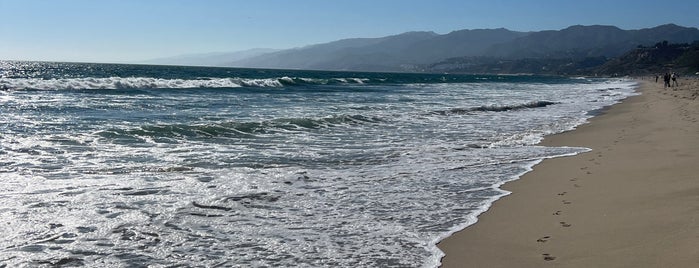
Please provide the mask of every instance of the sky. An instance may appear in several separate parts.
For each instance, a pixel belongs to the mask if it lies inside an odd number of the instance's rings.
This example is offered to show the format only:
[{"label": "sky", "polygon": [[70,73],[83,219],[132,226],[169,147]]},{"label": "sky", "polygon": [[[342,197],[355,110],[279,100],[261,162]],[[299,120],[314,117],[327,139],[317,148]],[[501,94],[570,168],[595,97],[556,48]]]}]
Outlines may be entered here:
[{"label": "sky", "polygon": [[484,1],[456,0],[166,0],[0,0],[0,60],[21,60],[99,62],[136,62],[156,58],[188,54],[237,51],[255,48],[290,48],[356,37],[379,37],[411,31],[432,31],[441,34],[463,29],[482,29],[505,28],[516,31],[560,30],[573,25],[613,25],[623,29],[641,29],[671,23],[687,27],[699,27],[699,0],[652,1],[640,0],[527,0],[488,0]]}]

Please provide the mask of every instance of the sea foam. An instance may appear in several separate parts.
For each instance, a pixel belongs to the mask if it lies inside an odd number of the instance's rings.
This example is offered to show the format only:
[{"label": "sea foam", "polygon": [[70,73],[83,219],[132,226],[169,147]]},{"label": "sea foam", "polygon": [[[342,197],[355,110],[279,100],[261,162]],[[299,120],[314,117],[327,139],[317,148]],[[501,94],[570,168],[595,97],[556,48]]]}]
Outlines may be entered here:
[{"label": "sea foam", "polygon": [[284,77],[258,79],[246,78],[212,78],[190,79],[170,79],[146,77],[142,77],[72,78],[47,79],[37,78],[0,78],[0,89],[5,90],[71,90],[94,89],[166,89],[211,88],[230,88],[249,87],[278,88],[286,86],[303,85],[310,85],[363,84],[371,80],[369,79],[357,78],[333,78],[329,79],[307,78],[303,78],[283,76]]},{"label": "sea foam", "polygon": [[[0,257],[9,267],[62,263],[90,266],[186,266],[436,267],[442,254],[434,244],[470,224],[497,199],[507,194],[498,186],[523,174],[542,159],[583,152],[584,148],[536,146],[543,136],[572,129],[589,118],[588,112],[612,104],[633,93],[632,81],[605,79],[588,80],[541,77],[511,77],[474,81],[479,77],[450,75],[463,82],[443,84],[437,75],[409,74],[318,73],[303,71],[250,70],[177,67],[61,64],[75,69],[44,68],[48,74],[25,77],[23,71],[1,79],[0,104],[0,172],[5,186],[0,197],[0,217],[8,227],[0,244]],[[109,91],[83,89],[141,89],[157,89],[144,94],[139,90]],[[44,64],[30,64],[30,70],[36,70]],[[177,90],[181,88],[213,90]]]}]

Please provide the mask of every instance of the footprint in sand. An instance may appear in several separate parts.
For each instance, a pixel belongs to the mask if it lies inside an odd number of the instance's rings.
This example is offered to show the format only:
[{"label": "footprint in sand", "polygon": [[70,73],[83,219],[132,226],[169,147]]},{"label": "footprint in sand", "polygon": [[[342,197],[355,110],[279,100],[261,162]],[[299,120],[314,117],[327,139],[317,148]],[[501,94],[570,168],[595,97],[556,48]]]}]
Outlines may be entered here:
[{"label": "footprint in sand", "polygon": [[537,238],[537,242],[542,243],[544,243],[548,241],[549,238],[550,240],[550,236],[545,236],[543,237],[542,237],[538,239]]},{"label": "footprint in sand", "polygon": [[562,211],[559,210],[555,212],[554,211],[553,215],[557,215],[558,216],[559,214],[560,216]]},{"label": "footprint in sand", "polygon": [[559,196],[562,196],[568,193],[564,191],[565,192],[558,193]]},{"label": "footprint in sand", "polygon": [[566,200],[562,200],[562,203],[568,205],[566,204],[571,204],[572,202]]},{"label": "footprint in sand", "polygon": [[571,178],[570,181],[576,181],[579,179],[577,178]]},{"label": "footprint in sand", "polygon": [[556,259],[556,257],[549,255],[551,254],[546,253],[542,254],[542,255],[545,261],[552,261]]},{"label": "footprint in sand", "polygon": [[560,222],[561,226],[564,227],[571,227],[572,225],[568,223],[564,222]]}]

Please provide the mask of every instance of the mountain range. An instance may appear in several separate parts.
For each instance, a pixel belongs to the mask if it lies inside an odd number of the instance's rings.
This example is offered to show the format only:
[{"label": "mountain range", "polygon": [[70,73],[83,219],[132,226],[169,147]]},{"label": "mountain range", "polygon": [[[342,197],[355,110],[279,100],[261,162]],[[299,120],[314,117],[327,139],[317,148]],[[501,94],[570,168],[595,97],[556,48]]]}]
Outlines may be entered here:
[{"label": "mountain range", "polygon": [[[620,56],[633,49],[642,46],[650,46],[658,42],[665,41],[672,43],[691,43],[699,39],[699,29],[670,24],[650,28],[634,30],[624,30],[614,26],[593,25],[589,26],[576,25],[560,30],[551,30],[531,32],[523,32],[511,31],[503,28],[495,29],[459,30],[444,34],[439,34],[432,32],[410,32],[378,38],[354,38],[296,48],[274,51],[259,51],[235,57],[224,54],[209,55],[212,60],[209,65],[222,66],[256,68],[295,69],[357,71],[428,72],[448,70],[435,68],[458,59],[459,64],[469,64],[469,59],[476,59],[473,64],[478,64],[484,60],[492,61],[555,60],[591,61],[596,62]],[[177,64],[186,64],[197,57],[181,58]],[[166,63],[152,60],[152,63]]]}]

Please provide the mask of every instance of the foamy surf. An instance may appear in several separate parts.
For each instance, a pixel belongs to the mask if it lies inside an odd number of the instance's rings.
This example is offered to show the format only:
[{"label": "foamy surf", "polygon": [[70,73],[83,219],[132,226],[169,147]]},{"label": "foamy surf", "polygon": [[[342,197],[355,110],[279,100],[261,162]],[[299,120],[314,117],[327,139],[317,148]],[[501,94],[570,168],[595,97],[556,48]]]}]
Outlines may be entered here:
[{"label": "foamy surf", "polygon": [[92,266],[176,265],[195,266],[283,266],[335,267],[438,266],[440,255],[434,244],[445,236],[476,221],[476,216],[506,193],[499,189],[500,184],[519,177],[541,159],[582,152],[583,148],[548,148],[535,145],[543,136],[569,130],[585,122],[591,112],[633,94],[634,82],[608,79],[571,79],[556,77],[354,73],[54,63],[13,63],[1,72],[0,123],[0,175],[5,186],[0,193],[0,217],[9,228],[0,244],[0,259],[9,266],[39,266],[49,263]]},{"label": "foamy surf", "polygon": [[300,78],[284,77],[260,79],[238,78],[213,78],[191,79],[170,79],[146,77],[117,77],[95,78],[53,78],[49,79],[35,78],[0,78],[0,89],[7,90],[72,90],[95,89],[182,89],[205,88],[231,88],[248,87],[271,88],[280,88],[285,86],[304,85],[317,85],[360,84],[365,84],[370,79],[352,78],[340,78],[322,79]]}]

